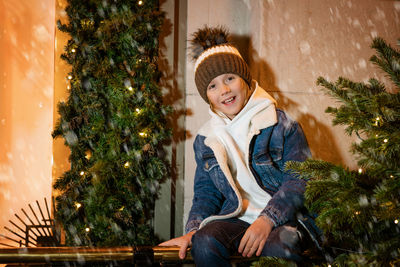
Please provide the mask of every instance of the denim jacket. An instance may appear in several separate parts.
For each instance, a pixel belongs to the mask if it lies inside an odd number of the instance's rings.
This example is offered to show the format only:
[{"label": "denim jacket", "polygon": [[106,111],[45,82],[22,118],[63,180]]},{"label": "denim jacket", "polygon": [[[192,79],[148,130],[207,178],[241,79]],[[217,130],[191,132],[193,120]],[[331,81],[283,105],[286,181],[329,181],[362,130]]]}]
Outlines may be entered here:
[{"label": "denim jacket", "polygon": [[[274,223],[275,227],[282,225],[290,221],[297,221],[299,213],[303,206],[306,182],[284,169],[286,161],[305,161],[311,154],[307,142],[300,125],[285,114],[282,110],[276,109],[277,123],[272,126],[262,129],[251,139],[249,150],[249,166],[259,186],[271,195],[271,199],[260,215],[268,216]],[[217,160],[216,151],[207,146],[205,141],[206,137],[198,134],[194,142],[194,149],[197,166],[195,174],[193,203],[186,226],[186,232],[197,230],[210,221],[217,219],[230,218],[238,215],[238,208],[241,204],[241,199],[236,188],[226,177]],[[307,215],[301,217],[309,222],[311,218]],[[311,226],[306,224],[306,228],[316,228],[312,221]],[[307,229],[308,231],[314,232],[318,229]]]}]

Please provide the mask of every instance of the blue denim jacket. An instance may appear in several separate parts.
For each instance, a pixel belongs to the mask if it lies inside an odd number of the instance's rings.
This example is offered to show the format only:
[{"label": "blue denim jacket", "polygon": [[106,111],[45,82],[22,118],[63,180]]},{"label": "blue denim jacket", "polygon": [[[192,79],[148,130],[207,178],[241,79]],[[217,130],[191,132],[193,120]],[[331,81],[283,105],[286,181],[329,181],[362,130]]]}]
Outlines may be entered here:
[{"label": "blue denim jacket", "polygon": [[[259,134],[254,136],[250,143],[249,156],[250,168],[260,187],[270,194],[272,198],[260,215],[268,216],[277,227],[289,221],[296,221],[298,213],[303,206],[306,181],[299,179],[294,175],[284,169],[286,161],[303,161],[311,156],[306,139],[300,125],[288,117],[283,111],[276,109],[278,122],[274,125],[261,130]],[[195,176],[193,202],[186,227],[186,232],[199,229],[201,222],[211,216],[220,215],[216,218],[232,217],[239,204],[238,197],[222,171],[211,148],[205,145],[205,136],[197,135],[194,144],[195,157],[197,165]]]}]

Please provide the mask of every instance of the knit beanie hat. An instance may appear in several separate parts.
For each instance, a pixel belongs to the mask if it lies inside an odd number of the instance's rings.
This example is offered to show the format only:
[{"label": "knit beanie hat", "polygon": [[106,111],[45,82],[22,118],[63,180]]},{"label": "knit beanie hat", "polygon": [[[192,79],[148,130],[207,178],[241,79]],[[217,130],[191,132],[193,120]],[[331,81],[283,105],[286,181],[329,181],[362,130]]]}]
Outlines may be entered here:
[{"label": "knit beanie hat", "polygon": [[250,87],[252,80],[248,65],[245,62],[237,49],[231,43],[228,31],[221,27],[212,28],[205,26],[193,34],[193,38],[191,41],[191,48],[192,58],[195,62],[194,73],[195,71],[195,82],[198,90],[202,98],[208,103],[209,103],[207,96],[207,88],[210,82],[216,77],[222,74],[231,73],[239,75]]}]

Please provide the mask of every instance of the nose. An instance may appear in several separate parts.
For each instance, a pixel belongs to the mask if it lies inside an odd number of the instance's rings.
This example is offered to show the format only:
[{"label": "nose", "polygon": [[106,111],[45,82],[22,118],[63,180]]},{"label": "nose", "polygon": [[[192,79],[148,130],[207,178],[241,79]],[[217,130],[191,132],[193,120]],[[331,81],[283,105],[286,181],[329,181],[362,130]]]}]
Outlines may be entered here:
[{"label": "nose", "polygon": [[231,92],[230,87],[228,85],[224,84],[223,85],[221,89],[221,95],[223,95],[227,93]]}]

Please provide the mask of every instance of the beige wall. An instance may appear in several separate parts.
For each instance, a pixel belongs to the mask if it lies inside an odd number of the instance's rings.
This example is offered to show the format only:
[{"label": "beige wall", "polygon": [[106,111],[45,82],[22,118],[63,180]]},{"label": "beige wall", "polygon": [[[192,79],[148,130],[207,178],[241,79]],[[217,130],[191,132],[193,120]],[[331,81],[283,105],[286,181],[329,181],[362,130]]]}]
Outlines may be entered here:
[{"label": "beige wall", "polygon": [[[348,152],[351,143],[354,139],[347,137],[341,126],[331,127],[331,116],[323,113],[327,106],[336,104],[334,100],[325,95],[315,83],[319,75],[335,81],[341,75],[356,81],[366,81],[370,76],[385,80],[382,72],[367,61],[373,53],[370,44],[373,37],[380,36],[394,46],[400,35],[400,2],[387,0],[276,0],[260,1],[238,0],[214,0],[192,1],[188,0],[188,25],[187,38],[190,39],[190,34],[203,25],[226,25],[236,37],[242,52],[249,60],[253,76],[260,83],[262,87],[277,99],[279,107],[284,109],[303,126],[314,157],[353,167],[357,166],[352,154]],[[185,192],[184,221],[186,221],[193,194],[193,178],[195,167],[192,145],[197,130],[209,117],[205,103],[198,95],[193,79],[193,62],[187,61],[186,100],[188,111],[186,121],[188,136],[185,149],[186,162],[185,167]]]},{"label": "beige wall", "polygon": [[[44,196],[50,203],[51,189],[52,142],[51,134],[53,122],[53,89],[54,57],[54,0],[11,1],[7,0],[0,0],[0,160],[0,233],[10,235],[2,226],[11,226],[8,220],[17,221],[13,213],[18,213],[23,219],[22,207],[29,213],[28,203],[32,205],[35,209],[37,199],[44,208]],[[1,238],[0,242],[7,242]]]},{"label": "beige wall", "polygon": [[335,81],[339,76],[347,77],[355,81],[367,81],[369,77],[377,77],[381,79],[385,76],[368,61],[374,51],[369,48],[373,37],[380,36],[394,45],[400,36],[400,26],[399,22],[400,6],[398,1],[361,0],[345,1],[310,0],[308,1],[271,1],[260,8],[259,16],[261,17],[260,33],[254,40],[254,49],[252,65],[256,77],[265,88],[277,99],[279,104],[301,123],[306,133],[314,156],[326,160],[355,167],[356,163],[352,154],[348,152],[351,140],[344,135],[343,127],[331,127],[331,116],[323,112],[328,105],[335,105],[335,101],[326,95],[314,84],[319,75]]}]

